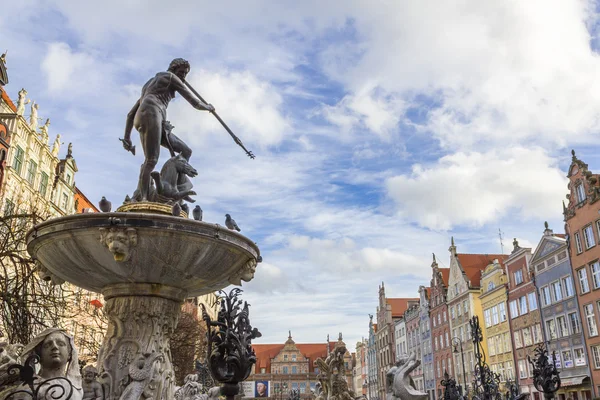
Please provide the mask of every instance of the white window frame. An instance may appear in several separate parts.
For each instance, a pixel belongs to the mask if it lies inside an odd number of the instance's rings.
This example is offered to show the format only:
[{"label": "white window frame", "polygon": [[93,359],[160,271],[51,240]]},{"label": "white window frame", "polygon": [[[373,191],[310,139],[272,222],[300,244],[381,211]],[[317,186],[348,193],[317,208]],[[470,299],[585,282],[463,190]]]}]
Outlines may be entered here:
[{"label": "white window frame", "polygon": [[557,302],[562,301],[563,297],[564,297],[563,294],[561,282],[562,281],[558,280],[551,283],[552,289],[552,294],[554,298],[554,301]]},{"label": "white window frame", "polygon": [[509,304],[511,319],[517,318],[519,315],[519,308],[517,300],[512,300]]},{"label": "white window frame", "polygon": [[589,282],[587,276],[587,271],[585,267],[584,267],[577,270],[578,278],[579,278],[580,290],[582,294],[584,293],[588,293],[590,290]]},{"label": "white window frame", "polygon": [[573,312],[568,314],[569,323],[570,327],[570,330],[572,334],[577,334],[581,333],[581,323],[578,317],[577,312]]},{"label": "white window frame", "polygon": [[534,292],[532,292],[527,294],[528,301],[529,305],[529,310],[532,311],[538,309],[536,293]]},{"label": "white window frame", "polygon": [[519,299],[519,309],[520,315],[524,315],[528,313],[527,305],[527,301],[526,296],[521,296]]},{"label": "white window frame", "polygon": [[585,201],[586,197],[585,189],[583,183],[579,183],[578,185],[577,183],[576,189],[578,204],[584,201]]},{"label": "white window frame", "polygon": [[594,346],[590,346],[591,351],[594,364],[595,368],[598,369],[600,368],[600,345],[596,345]]},{"label": "white window frame", "polygon": [[499,319],[498,310],[497,306],[493,306],[491,309],[491,315],[492,323],[493,325],[497,325],[499,323]]},{"label": "white window frame", "polygon": [[598,328],[595,315],[594,305],[591,303],[583,306],[586,321],[588,328],[588,333],[590,337],[598,336]]},{"label": "white window frame", "polygon": [[574,235],[575,239],[575,243],[577,252],[577,254],[579,254],[583,252],[583,247],[579,233],[580,232],[576,232]]},{"label": "white window frame", "polygon": [[514,272],[515,284],[517,285],[521,285],[519,284],[523,283],[523,276],[522,269],[520,269]]},{"label": "white window frame", "polygon": [[567,276],[562,278],[562,281],[565,294],[565,297],[571,297],[575,295],[574,287],[573,286],[573,281],[572,277],[569,275]]},{"label": "white window frame", "polygon": [[586,247],[586,249],[590,249],[596,245],[593,227],[591,224],[586,226],[583,229],[584,239]]},{"label": "white window frame", "polygon": [[542,297],[541,295],[543,306],[547,306],[551,304],[552,304],[552,300],[550,287],[547,284],[545,287],[544,285],[541,289]]},{"label": "white window frame", "polygon": [[596,289],[600,288],[600,263],[597,261],[591,264],[590,263],[590,267],[594,289]]},{"label": "white window frame", "polygon": [[500,322],[505,322],[507,319],[506,310],[506,306],[504,302],[502,302],[498,304],[499,312]]},{"label": "white window frame", "polygon": [[559,337],[565,337],[569,336],[569,328],[566,319],[564,315],[559,315],[561,316],[557,316],[556,323],[557,327],[557,331],[559,335]]},{"label": "white window frame", "polygon": [[556,327],[556,321],[553,319],[549,319],[545,321],[546,335],[549,341],[550,340],[554,340],[558,338],[558,335]]}]

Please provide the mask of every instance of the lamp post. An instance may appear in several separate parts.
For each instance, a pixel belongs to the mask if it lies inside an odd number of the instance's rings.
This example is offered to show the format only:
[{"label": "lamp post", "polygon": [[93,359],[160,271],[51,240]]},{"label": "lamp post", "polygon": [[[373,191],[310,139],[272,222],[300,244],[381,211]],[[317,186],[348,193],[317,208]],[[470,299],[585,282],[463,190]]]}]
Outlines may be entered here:
[{"label": "lamp post", "polygon": [[457,337],[453,337],[451,340],[453,347],[453,353],[458,354],[458,347],[460,347],[460,351],[462,364],[463,374],[464,394],[466,395],[468,388],[467,389],[466,376],[466,371],[465,364],[463,347],[461,339]]}]

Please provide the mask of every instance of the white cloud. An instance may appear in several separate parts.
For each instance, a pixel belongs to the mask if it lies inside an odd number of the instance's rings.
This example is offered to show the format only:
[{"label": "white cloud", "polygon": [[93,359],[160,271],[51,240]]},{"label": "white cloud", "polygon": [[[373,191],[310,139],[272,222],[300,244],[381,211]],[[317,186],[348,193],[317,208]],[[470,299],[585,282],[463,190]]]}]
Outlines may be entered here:
[{"label": "white cloud", "polygon": [[342,273],[371,273],[377,271],[387,271],[399,275],[407,275],[414,274],[426,276],[429,272],[423,267],[427,265],[425,261],[416,256],[387,248],[361,247],[352,239],[345,237],[338,240],[322,239],[298,235],[294,235],[289,238],[289,250],[295,252],[301,252],[319,269],[328,271],[335,274]]},{"label": "white cloud", "polygon": [[[250,72],[212,72],[204,70],[192,70],[188,79],[190,83],[206,101],[214,105],[217,112],[225,122],[244,143],[256,143],[265,147],[279,144],[287,136],[291,136],[290,124],[282,113],[282,97],[272,85],[265,81],[260,80]],[[229,135],[215,118],[206,113],[198,112],[182,99],[172,105],[169,109],[169,117],[176,126],[176,132],[187,131],[187,135],[195,142],[201,142],[206,140],[208,135],[220,135],[230,140]]]},{"label": "white cloud", "polygon": [[560,200],[564,198],[567,182],[565,174],[543,150],[538,148],[528,149],[520,147],[510,147],[483,153],[457,153],[443,157],[432,166],[414,165],[410,175],[398,175],[387,180],[387,187],[389,195],[397,204],[402,216],[431,229],[449,229],[455,225],[467,225],[475,227],[497,220],[513,209],[520,211],[512,217],[525,218],[543,218],[560,213]]},{"label": "white cloud", "polygon": [[47,89],[54,96],[63,96],[67,94],[74,96],[92,92],[98,89],[103,81],[107,80],[107,75],[102,80],[102,71],[103,66],[90,54],[83,52],[74,51],[68,44],[61,42],[55,42],[48,45],[47,52],[41,64],[41,69],[45,75],[47,80]]}]

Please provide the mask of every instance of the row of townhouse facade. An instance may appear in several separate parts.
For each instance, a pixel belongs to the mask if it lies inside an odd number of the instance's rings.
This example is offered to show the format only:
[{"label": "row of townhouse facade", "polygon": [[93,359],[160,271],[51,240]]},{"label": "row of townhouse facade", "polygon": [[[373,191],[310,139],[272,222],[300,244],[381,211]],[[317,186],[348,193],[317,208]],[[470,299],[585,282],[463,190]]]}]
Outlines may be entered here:
[{"label": "row of townhouse facade", "polygon": [[590,172],[587,165],[572,152],[572,161],[567,173],[569,179],[567,201],[563,206],[564,233],[555,233],[546,222],[536,249],[521,247],[515,238],[511,254],[473,254],[459,253],[453,237],[449,249],[449,268],[440,268],[434,254],[431,266],[431,279],[428,286],[420,285],[415,298],[386,298],[384,283],[380,286],[376,321],[369,321],[369,337],[365,340],[367,372],[363,377],[364,392],[369,400],[384,400],[386,391],[386,373],[401,356],[414,352],[422,364],[412,372],[412,378],[417,389],[427,392],[431,400],[443,398],[443,388],[440,383],[446,371],[462,386],[470,390],[474,379],[473,372],[477,363],[469,323],[472,317],[477,316],[483,332],[482,348],[490,369],[499,375],[503,392],[507,382],[517,382],[522,392],[529,393],[534,400],[543,399],[533,385],[533,371],[527,359],[538,345],[546,343],[550,353],[555,352],[562,385],[556,395],[559,400],[589,400],[600,396],[600,175]]}]

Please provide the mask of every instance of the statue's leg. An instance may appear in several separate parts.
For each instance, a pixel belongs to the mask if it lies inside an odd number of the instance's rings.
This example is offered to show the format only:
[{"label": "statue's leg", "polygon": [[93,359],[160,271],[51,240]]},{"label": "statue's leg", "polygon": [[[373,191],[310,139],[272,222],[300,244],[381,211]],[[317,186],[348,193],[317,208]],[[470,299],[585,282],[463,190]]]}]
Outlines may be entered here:
[{"label": "statue's leg", "polygon": [[180,154],[189,162],[192,152],[188,145],[175,135],[176,134],[171,133],[169,139],[171,145],[173,150],[178,153]]},{"label": "statue's leg", "polygon": [[[160,143],[162,131],[162,115],[158,112],[141,112],[140,121],[136,126],[140,134],[141,144],[144,150],[145,160],[141,167],[138,187],[141,197],[141,201],[147,201],[148,199],[150,188],[151,173],[154,169],[158,161],[160,153]],[[137,120],[140,111],[135,115]]]}]

